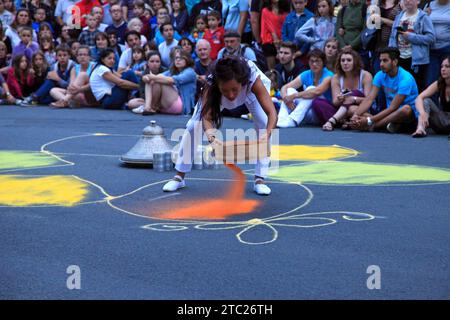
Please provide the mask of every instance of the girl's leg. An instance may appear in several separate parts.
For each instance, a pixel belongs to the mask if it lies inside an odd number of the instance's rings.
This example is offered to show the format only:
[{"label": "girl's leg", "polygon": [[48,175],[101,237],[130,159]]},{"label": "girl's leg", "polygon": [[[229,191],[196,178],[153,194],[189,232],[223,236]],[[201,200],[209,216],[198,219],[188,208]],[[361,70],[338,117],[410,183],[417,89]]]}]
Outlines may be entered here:
[{"label": "girl's leg", "polygon": [[145,99],[144,112],[151,113],[156,113],[157,109],[154,109],[153,105],[155,100],[158,101],[160,98],[161,93],[160,86],[159,84],[153,83],[147,83],[145,86]]},{"label": "girl's leg", "polygon": [[160,108],[160,112],[165,114],[167,110],[170,110],[179,97],[179,95],[177,91],[173,86],[169,85],[161,85],[161,89]]},{"label": "girl's leg", "polygon": [[50,90],[50,94],[55,101],[64,100],[65,96],[66,96],[67,90],[62,88],[53,88]]},{"label": "girl's leg", "polygon": [[[254,190],[257,194],[262,195],[268,195],[271,193],[271,189],[266,185],[265,186],[264,180],[268,175],[269,168],[270,164],[270,157],[265,157],[261,159],[258,158],[255,168],[255,181]],[[254,101],[247,100],[245,104],[252,115],[254,121],[254,125],[258,138],[264,133],[267,128],[268,118],[266,114],[257,100],[252,100]],[[267,147],[270,148],[270,141]]]},{"label": "girl's leg", "polygon": [[[175,191],[185,186],[184,177],[186,173],[191,171],[192,167],[192,163],[195,157],[195,152],[202,140],[203,134],[203,129],[200,114],[200,110],[197,110],[187,124],[179,145],[178,158],[177,157],[175,168],[177,173],[173,179],[164,185],[163,190],[167,192]],[[199,101],[197,108],[201,109],[201,105]]]}]

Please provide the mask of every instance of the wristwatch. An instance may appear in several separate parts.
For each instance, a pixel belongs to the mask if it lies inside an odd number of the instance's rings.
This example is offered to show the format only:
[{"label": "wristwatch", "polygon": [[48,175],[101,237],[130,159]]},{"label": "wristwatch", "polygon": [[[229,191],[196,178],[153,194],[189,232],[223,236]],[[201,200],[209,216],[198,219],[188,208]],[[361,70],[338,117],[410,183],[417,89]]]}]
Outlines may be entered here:
[{"label": "wristwatch", "polygon": [[355,104],[357,103],[357,99],[356,96],[353,96],[353,100]]},{"label": "wristwatch", "polygon": [[373,122],[371,118],[369,117],[367,117],[367,124],[369,127],[373,125]]},{"label": "wristwatch", "polygon": [[11,95],[10,92],[6,92],[5,95],[8,97]]}]

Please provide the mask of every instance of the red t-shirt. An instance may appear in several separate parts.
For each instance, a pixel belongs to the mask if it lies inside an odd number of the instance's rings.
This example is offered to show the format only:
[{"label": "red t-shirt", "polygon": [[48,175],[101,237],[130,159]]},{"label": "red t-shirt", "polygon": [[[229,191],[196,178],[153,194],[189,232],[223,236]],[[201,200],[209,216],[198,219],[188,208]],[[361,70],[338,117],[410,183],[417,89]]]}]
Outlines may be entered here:
[{"label": "red t-shirt", "polygon": [[102,6],[98,0],[82,0],[78,2],[77,2],[72,9],[72,13],[74,21],[74,25],[75,24],[77,23],[77,19],[76,15],[78,14],[80,15],[80,19],[81,27],[82,28],[86,27],[86,21],[84,16],[88,14],[90,14],[91,11],[94,6]]},{"label": "red t-shirt", "polygon": [[219,27],[214,31],[210,30],[212,29],[207,29],[204,34],[203,39],[207,40],[210,43],[211,47],[211,51],[210,56],[213,60],[217,59],[218,54],[220,50],[224,47],[224,27]]}]

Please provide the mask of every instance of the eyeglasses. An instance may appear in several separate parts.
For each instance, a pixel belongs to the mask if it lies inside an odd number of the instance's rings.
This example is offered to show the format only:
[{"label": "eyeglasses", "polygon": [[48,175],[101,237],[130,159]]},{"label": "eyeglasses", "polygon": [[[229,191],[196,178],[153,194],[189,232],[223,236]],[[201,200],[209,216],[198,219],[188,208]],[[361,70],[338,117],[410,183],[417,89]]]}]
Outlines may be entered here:
[{"label": "eyeglasses", "polygon": [[177,56],[173,58],[175,59],[173,60],[184,60],[184,57],[179,56]]}]

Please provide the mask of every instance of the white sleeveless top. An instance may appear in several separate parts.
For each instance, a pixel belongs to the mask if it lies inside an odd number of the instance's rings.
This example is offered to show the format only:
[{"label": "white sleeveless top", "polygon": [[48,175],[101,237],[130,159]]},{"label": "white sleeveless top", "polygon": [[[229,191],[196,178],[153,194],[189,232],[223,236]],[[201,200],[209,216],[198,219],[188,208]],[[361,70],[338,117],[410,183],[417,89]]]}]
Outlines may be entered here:
[{"label": "white sleeveless top", "polygon": [[257,78],[259,77],[263,83],[264,86],[270,95],[271,81],[256,65],[252,60],[246,60],[250,68],[250,75],[249,84],[243,86],[242,90],[236,98],[235,100],[231,101],[226,98],[227,97],[222,96],[221,103],[221,110],[226,109],[233,109],[244,104],[253,102],[258,99],[251,90]]}]

